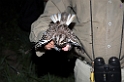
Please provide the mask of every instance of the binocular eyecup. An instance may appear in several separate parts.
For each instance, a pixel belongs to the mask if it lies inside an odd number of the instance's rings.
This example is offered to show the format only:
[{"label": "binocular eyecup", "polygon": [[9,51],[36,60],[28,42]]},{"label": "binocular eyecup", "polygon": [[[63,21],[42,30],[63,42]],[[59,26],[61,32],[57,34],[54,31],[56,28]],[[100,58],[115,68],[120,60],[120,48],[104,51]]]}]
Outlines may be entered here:
[{"label": "binocular eyecup", "polygon": [[118,58],[116,57],[112,57],[108,60],[108,64],[105,64],[104,59],[101,57],[97,57],[94,61],[94,70],[95,82],[121,82],[121,71],[120,62]]}]

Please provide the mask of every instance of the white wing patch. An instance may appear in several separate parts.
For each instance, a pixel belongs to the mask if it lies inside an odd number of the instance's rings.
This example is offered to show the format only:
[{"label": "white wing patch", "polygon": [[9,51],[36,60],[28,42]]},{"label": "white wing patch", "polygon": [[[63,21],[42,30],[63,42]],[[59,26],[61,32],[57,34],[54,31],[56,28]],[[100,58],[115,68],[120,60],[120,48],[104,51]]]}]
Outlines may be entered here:
[{"label": "white wing patch", "polygon": [[71,24],[70,23],[74,20],[75,15],[74,14],[70,15],[72,14],[69,14],[66,21],[65,20],[63,21],[61,20],[62,16],[61,15],[63,14],[57,13],[59,14],[55,14],[50,17],[53,22],[56,23],[58,20],[61,24],[65,23],[67,26]]},{"label": "white wing patch", "polygon": [[36,42],[35,48],[41,47],[45,44],[49,42],[51,40],[40,40],[37,44]]}]

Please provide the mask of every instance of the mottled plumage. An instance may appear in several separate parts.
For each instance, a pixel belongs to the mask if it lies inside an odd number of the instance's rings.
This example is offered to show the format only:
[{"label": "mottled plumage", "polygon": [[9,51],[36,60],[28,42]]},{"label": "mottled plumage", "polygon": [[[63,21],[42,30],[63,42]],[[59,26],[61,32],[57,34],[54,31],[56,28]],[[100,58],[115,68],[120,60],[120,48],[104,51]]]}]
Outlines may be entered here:
[{"label": "mottled plumage", "polygon": [[76,37],[73,32],[73,31],[68,28],[70,27],[68,27],[73,20],[75,16],[76,15],[67,14],[66,12],[62,12],[64,13],[52,15],[51,18],[52,21],[49,25],[49,27],[44,33],[41,40],[40,40],[36,43],[35,48],[41,47],[46,44],[50,41],[53,40],[55,43],[55,49],[58,51],[62,49],[60,48],[62,48],[67,44],[73,45],[77,46],[78,45]]}]

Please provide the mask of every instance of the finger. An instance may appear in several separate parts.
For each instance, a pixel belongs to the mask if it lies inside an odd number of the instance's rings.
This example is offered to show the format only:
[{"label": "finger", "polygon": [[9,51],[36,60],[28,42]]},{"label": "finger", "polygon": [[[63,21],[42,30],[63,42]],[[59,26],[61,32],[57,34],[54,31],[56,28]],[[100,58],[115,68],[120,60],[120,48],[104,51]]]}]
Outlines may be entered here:
[{"label": "finger", "polygon": [[50,50],[52,48],[54,48],[54,42],[53,41],[49,42],[46,46],[45,44],[45,49]]},{"label": "finger", "polygon": [[69,51],[70,46],[68,45],[67,45],[63,48],[61,49],[64,51]]}]

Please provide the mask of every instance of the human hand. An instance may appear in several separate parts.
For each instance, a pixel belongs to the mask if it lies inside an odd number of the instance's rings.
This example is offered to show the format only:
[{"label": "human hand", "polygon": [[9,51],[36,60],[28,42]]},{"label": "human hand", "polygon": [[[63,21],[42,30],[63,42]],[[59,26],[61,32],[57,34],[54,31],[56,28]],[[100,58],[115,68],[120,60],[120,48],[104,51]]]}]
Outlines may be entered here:
[{"label": "human hand", "polygon": [[[49,43],[45,45],[45,49],[48,50],[50,50],[55,47],[54,42],[55,41],[50,41]],[[68,43],[66,46],[61,49],[64,51],[69,51],[69,50],[71,47]]]},{"label": "human hand", "polygon": [[64,51],[69,51],[71,47],[68,43],[64,48],[61,49]]},{"label": "human hand", "polygon": [[55,47],[54,45],[54,41],[50,41],[49,43],[45,45],[45,49],[48,50],[50,50]]}]

